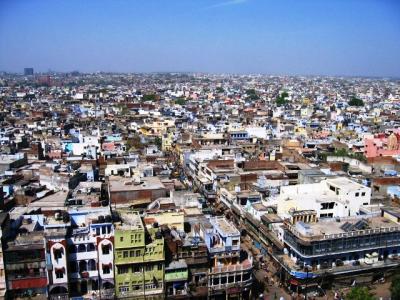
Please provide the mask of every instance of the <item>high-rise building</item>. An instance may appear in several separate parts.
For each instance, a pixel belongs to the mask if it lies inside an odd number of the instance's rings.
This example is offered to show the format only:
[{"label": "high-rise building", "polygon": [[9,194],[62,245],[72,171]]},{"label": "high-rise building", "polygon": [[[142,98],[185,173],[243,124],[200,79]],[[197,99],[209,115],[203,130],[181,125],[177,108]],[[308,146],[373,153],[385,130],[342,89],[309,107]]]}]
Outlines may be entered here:
[{"label": "high-rise building", "polygon": [[33,75],[34,73],[34,69],[32,68],[24,68],[24,75],[26,76]]}]

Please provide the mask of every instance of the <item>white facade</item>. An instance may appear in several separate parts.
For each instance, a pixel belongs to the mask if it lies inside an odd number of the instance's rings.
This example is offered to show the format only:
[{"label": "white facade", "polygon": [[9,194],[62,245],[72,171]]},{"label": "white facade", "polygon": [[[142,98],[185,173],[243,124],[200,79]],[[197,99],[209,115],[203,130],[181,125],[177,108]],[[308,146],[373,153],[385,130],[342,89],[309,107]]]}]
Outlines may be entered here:
[{"label": "white facade", "polygon": [[347,178],[341,177],[339,178],[327,179],[320,182],[311,184],[301,184],[293,186],[282,186],[277,204],[278,215],[284,218],[289,217],[290,210],[316,210],[318,218],[333,217],[343,217],[355,215],[359,213],[360,207],[370,205],[371,192],[370,188],[357,183]]}]

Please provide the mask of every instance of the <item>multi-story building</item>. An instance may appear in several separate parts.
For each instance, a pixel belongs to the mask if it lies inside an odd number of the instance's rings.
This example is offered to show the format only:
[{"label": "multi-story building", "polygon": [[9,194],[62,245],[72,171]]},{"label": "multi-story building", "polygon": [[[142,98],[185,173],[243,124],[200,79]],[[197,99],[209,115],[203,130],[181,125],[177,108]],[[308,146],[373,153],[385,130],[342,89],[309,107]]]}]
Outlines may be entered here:
[{"label": "multi-story building", "polygon": [[160,299],[164,298],[164,240],[158,228],[146,228],[139,214],[133,211],[118,211],[120,219],[115,225],[115,286],[116,296],[121,299],[140,299],[144,298],[149,299]]},{"label": "multi-story building", "polygon": [[[284,222],[283,228],[284,232],[283,241],[286,249],[283,254],[275,254],[275,258],[285,271],[286,283],[293,289],[306,285],[319,280],[324,277],[350,277],[360,273],[365,277],[369,276],[372,278],[398,266],[398,255],[400,251],[399,237],[400,233],[400,211],[396,209],[389,209],[383,208],[379,214],[371,215],[364,215],[335,219],[327,219],[306,223],[298,220],[295,224],[288,220]],[[328,279],[324,285],[331,284]]]},{"label": "multi-story building", "polygon": [[6,227],[8,223],[9,217],[7,213],[0,213],[0,299],[5,299],[6,289],[5,264],[4,266],[3,247],[2,242],[3,236],[3,231],[5,227]]},{"label": "multi-story building", "polygon": [[167,191],[164,185],[158,177],[146,177],[135,180],[134,178],[124,178],[115,176],[111,176],[109,179],[109,198],[113,206],[145,206],[156,199],[167,195]]},{"label": "multi-story building", "polygon": [[184,299],[188,298],[188,293],[187,289],[188,285],[187,283],[188,277],[188,267],[184,259],[176,261],[172,261],[169,265],[165,267],[165,274],[164,278],[165,282],[166,297],[169,299]]},{"label": "multi-story building", "polygon": [[44,234],[46,249],[46,254],[47,274],[49,283],[48,287],[49,297],[50,300],[69,300],[68,264],[67,239],[67,231],[70,226],[70,222],[68,214],[65,211],[64,214],[59,213],[54,217],[47,217],[44,222]]},{"label": "multi-story building", "polygon": [[48,299],[47,294],[48,279],[46,269],[45,247],[43,231],[37,231],[39,227],[39,221],[31,216],[23,216],[15,221],[14,236],[10,241],[3,245],[4,251],[4,259],[6,274],[7,298],[11,299],[15,299],[28,296],[32,299]]},{"label": "multi-story building", "polygon": [[277,209],[280,216],[286,217],[290,218],[290,211],[295,210],[315,210],[318,218],[327,218],[352,216],[359,212],[361,207],[370,205],[371,193],[370,188],[344,177],[339,177],[335,178],[331,178],[315,183],[281,187],[280,195],[278,197]]},{"label": "multi-story building", "polygon": [[114,228],[109,208],[93,208],[89,209],[77,209],[69,211],[71,222],[73,229],[68,238],[68,259],[69,263],[68,270],[70,286],[70,293],[74,296],[97,295],[104,299],[112,299],[114,295],[113,291],[114,287],[113,272],[114,268],[113,261],[113,248]]},{"label": "multi-story building", "polygon": [[203,236],[208,249],[211,261],[211,265],[208,274],[208,296],[213,299],[223,295],[227,298],[242,297],[246,298],[250,297],[252,281],[252,256],[246,252],[241,253],[240,246],[240,232],[234,225],[230,223],[223,217],[214,217],[200,224],[200,231]]}]

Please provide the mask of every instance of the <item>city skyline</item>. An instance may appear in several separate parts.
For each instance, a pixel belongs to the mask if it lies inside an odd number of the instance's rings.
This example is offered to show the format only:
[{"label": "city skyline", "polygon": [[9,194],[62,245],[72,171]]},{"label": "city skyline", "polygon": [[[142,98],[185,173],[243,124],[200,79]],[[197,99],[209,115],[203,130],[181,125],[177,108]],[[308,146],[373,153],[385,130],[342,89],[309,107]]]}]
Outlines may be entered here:
[{"label": "city skyline", "polygon": [[21,1],[3,1],[0,5],[0,36],[3,41],[0,45],[0,71],[21,72],[26,67],[32,67],[39,72],[51,70],[63,72],[78,70],[82,72],[121,72],[125,73],[158,72],[188,72],[242,74],[297,75],[400,77],[400,4],[395,1],[304,1],[300,3],[293,1],[281,1],[277,3],[269,1],[243,0],[223,1],[176,1],[165,3],[158,1],[149,1],[145,3],[122,1],[90,1],[83,3],[76,1],[38,1],[34,3]]}]

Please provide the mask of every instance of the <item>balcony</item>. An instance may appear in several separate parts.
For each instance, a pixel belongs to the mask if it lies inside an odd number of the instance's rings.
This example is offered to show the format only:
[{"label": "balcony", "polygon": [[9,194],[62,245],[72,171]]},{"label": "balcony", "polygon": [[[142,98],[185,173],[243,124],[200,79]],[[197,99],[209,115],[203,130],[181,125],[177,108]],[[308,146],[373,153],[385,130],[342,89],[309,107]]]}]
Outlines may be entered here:
[{"label": "balcony", "polygon": [[216,253],[227,252],[227,256],[231,256],[231,253],[229,252],[236,251],[240,251],[240,247],[239,245],[231,246],[227,246],[221,245],[219,246],[215,246],[209,249],[209,252],[212,253]]},{"label": "balcony", "polygon": [[47,276],[46,272],[41,272],[41,273],[33,275],[29,275],[25,276],[10,274],[7,279],[8,281],[8,286],[12,289],[16,290],[20,289],[35,288],[43,288],[47,287],[48,282],[47,281]]},{"label": "balcony", "polygon": [[49,299],[52,300],[69,300],[69,295],[67,294],[52,294],[54,295],[49,295]]},{"label": "balcony", "polygon": [[7,271],[10,273],[7,275],[7,279],[10,280],[19,280],[28,279],[43,278],[41,277],[47,278],[47,273],[45,272],[31,273],[21,274],[11,273],[11,271]]},{"label": "balcony", "polygon": [[101,299],[114,299],[115,293],[115,289],[105,289],[101,290]]},{"label": "balcony", "polygon": [[97,252],[96,250],[92,250],[90,251],[83,251],[74,253],[70,253],[69,255],[69,259],[70,261],[77,260],[84,260],[93,259],[97,260]]},{"label": "balcony", "polygon": [[180,271],[182,272],[177,272],[165,273],[165,280],[166,282],[177,281],[181,281],[185,280],[186,281],[188,277],[188,272],[186,271]]},{"label": "balcony", "polygon": [[216,193],[215,191],[211,191],[204,189],[202,191],[205,197],[210,200],[213,199],[217,198],[216,197]]},{"label": "balcony", "polygon": [[251,263],[247,261],[244,262],[240,264],[230,265],[219,266],[213,267],[211,269],[211,273],[213,274],[224,273],[239,272],[244,271],[248,271],[252,270],[252,265]]}]

